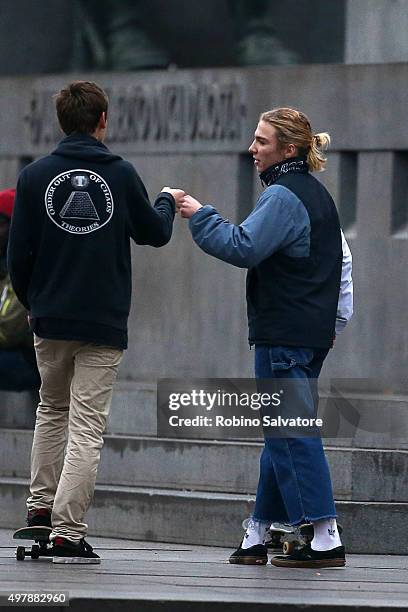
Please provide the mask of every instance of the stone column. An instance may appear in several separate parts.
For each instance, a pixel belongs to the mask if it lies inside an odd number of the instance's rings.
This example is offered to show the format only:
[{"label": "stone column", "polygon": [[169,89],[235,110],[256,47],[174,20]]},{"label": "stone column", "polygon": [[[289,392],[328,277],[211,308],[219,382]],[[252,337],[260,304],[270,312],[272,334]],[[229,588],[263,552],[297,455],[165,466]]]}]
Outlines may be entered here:
[{"label": "stone column", "polygon": [[408,0],[348,0],[347,6],[346,19],[345,62],[350,64],[395,62],[408,61]]}]

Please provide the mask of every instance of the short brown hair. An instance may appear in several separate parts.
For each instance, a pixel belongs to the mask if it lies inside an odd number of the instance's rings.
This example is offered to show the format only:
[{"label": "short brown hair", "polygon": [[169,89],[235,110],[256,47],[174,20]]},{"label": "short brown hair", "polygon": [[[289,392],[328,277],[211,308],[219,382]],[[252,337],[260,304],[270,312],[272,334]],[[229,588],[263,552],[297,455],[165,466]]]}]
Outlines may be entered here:
[{"label": "short brown hair", "polygon": [[319,171],[324,170],[326,159],[322,151],[330,145],[330,138],[329,134],[325,132],[313,134],[309,118],[302,112],[292,108],[281,107],[262,113],[259,119],[272,125],[277,130],[277,138],[281,146],[293,144],[297,147],[298,154],[307,157],[310,171]]},{"label": "short brown hair", "polygon": [[65,134],[69,135],[74,132],[85,133],[92,134],[96,129],[102,113],[107,113],[108,107],[108,98],[106,94],[96,83],[87,81],[74,81],[61,90],[55,97],[57,114],[60,125]]}]

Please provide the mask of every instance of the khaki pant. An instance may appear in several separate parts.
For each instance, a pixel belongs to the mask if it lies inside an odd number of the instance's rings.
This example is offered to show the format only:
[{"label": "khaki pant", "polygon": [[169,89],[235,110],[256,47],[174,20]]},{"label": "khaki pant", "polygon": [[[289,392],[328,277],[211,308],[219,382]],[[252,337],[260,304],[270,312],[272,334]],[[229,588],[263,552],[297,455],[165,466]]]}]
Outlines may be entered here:
[{"label": "khaki pant", "polygon": [[27,501],[28,510],[39,508],[48,508],[52,511],[53,539],[58,535],[77,541],[86,536],[87,526],[82,520],[92,501],[106,422],[110,407],[113,387],[122,355],[122,350],[76,341],[42,339],[35,335],[34,341],[38,366],[42,381],[31,458],[31,475],[30,496]]}]

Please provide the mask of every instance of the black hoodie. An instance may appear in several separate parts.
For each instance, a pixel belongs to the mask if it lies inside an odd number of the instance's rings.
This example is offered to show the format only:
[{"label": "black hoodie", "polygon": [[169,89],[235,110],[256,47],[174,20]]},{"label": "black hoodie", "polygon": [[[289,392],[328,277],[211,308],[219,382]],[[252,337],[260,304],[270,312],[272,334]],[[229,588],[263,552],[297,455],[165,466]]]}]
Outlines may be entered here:
[{"label": "black hoodie", "polygon": [[32,329],[38,336],[46,338],[84,341],[121,348],[127,348],[127,325],[131,296],[131,268],[130,237],[138,244],[145,244],[157,247],[165,245],[171,238],[175,209],[174,197],[167,193],[160,193],[152,208],[144,184],[131,164],[117,155],[112,154],[104,144],[89,135],[73,134],[62,140],[53,153],[25,167],[19,177],[8,245],[8,265],[12,283],[18,298],[30,312]]}]

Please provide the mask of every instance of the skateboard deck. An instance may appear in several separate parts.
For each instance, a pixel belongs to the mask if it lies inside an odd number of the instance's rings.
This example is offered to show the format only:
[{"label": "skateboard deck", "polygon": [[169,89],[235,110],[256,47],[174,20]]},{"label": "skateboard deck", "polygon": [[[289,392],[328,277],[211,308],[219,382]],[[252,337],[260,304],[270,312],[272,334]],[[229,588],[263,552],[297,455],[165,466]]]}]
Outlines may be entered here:
[{"label": "skateboard deck", "polygon": [[37,526],[35,527],[24,527],[19,529],[15,531],[13,535],[13,539],[20,539],[33,540],[36,542],[45,541],[49,542],[49,536],[53,530],[49,527],[43,526]]},{"label": "skateboard deck", "polygon": [[35,527],[24,527],[15,531],[13,535],[13,539],[32,540],[36,543],[29,549],[24,546],[18,546],[16,550],[16,559],[20,561],[24,560],[27,555],[33,559],[38,559],[41,557],[50,557],[51,544],[49,540],[49,537],[52,531],[51,527],[43,526],[37,526]]},{"label": "skateboard deck", "polygon": [[35,527],[27,527],[21,528],[14,532],[13,539],[32,540],[35,542],[30,549],[23,546],[17,546],[15,556],[18,561],[22,561],[27,557],[31,557],[34,561],[42,557],[47,558],[54,563],[61,564],[100,564],[100,558],[72,557],[54,557],[52,554],[52,544],[49,539],[52,529],[45,526],[37,526]]}]

